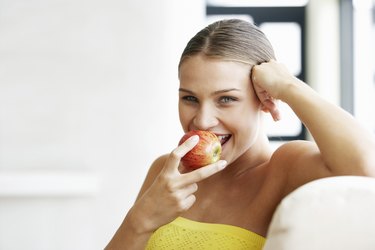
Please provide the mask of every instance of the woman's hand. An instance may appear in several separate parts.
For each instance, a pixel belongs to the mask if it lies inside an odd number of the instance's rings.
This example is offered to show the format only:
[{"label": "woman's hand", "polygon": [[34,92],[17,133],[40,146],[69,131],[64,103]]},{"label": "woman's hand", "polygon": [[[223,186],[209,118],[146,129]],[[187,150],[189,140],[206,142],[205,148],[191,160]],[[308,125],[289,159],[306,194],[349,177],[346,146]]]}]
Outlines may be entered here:
[{"label": "woman's hand", "polygon": [[188,152],[198,143],[199,136],[192,136],[173,151],[167,158],[159,158],[160,162],[156,165],[160,172],[155,178],[150,179],[151,185],[147,184],[145,192],[141,192],[135,203],[126,216],[123,222],[105,249],[111,250],[124,249],[145,249],[147,242],[154,231],[160,227],[170,222],[192,206],[196,199],[194,194],[198,188],[197,182],[198,182],[216,173],[225,167],[227,161],[220,161],[188,173],[180,173],[179,168],[181,158]]},{"label": "woman's hand", "polygon": [[279,99],[282,99],[282,95],[284,91],[290,83],[294,82],[297,79],[291,74],[289,72],[283,64],[277,63],[274,59],[269,62],[258,65],[253,66],[252,70],[251,77],[255,92],[261,102],[263,111],[269,112],[272,116],[275,121],[280,120],[280,114],[277,103]]},{"label": "woman's hand", "polygon": [[153,231],[161,226],[170,222],[180,215],[183,212],[189,209],[194,203],[196,199],[194,194],[198,188],[197,182],[198,182],[216,173],[224,168],[227,162],[223,161],[219,161],[215,163],[190,172],[181,174],[178,168],[179,168],[181,158],[195,146],[199,140],[199,136],[192,136],[177,148],[173,150],[166,161],[162,170],[148,190],[142,195],[134,205],[132,211],[136,210],[140,213],[143,224],[143,231]]}]

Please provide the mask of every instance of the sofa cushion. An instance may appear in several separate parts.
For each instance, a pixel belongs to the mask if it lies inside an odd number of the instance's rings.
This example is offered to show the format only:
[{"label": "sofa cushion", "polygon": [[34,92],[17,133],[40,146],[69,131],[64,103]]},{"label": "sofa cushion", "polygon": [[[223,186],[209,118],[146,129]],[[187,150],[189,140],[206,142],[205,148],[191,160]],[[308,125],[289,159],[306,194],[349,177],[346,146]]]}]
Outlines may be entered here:
[{"label": "sofa cushion", "polygon": [[337,249],[344,250],[371,250],[375,250],[375,178],[354,176],[342,176],[338,177],[332,177],[316,180],[306,184],[297,189],[282,200],[275,212],[268,231],[267,239],[264,250],[333,250]]}]

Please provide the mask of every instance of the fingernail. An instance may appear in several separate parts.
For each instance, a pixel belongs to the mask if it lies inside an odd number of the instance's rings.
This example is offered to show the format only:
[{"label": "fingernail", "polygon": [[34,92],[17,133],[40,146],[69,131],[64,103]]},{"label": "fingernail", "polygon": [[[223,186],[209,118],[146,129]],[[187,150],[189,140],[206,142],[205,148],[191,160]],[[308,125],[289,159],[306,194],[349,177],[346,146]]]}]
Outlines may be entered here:
[{"label": "fingernail", "polygon": [[220,160],[218,163],[219,170],[220,169],[222,169],[226,167],[227,163],[228,162],[224,160]]},{"label": "fingernail", "polygon": [[281,118],[279,114],[277,115],[275,115],[274,120],[276,122],[280,120],[281,120]]},{"label": "fingernail", "polygon": [[189,140],[190,143],[195,143],[199,141],[199,136],[198,135],[194,135],[190,137]]}]

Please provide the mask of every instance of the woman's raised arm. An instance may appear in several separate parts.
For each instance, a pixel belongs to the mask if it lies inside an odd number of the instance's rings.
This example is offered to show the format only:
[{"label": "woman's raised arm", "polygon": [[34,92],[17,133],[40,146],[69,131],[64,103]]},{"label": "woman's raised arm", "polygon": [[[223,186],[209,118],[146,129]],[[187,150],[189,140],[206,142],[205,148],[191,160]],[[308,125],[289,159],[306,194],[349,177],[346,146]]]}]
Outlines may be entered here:
[{"label": "woman's raised arm", "polygon": [[334,175],[358,175],[375,176],[375,135],[361,124],[351,115],[341,108],[325,100],[306,84],[289,73],[285,66],[272,60],[268,63],[264,63],[253,67],[252,72],[252,79],[255,90],[264,106],[272,113],[274,117],[278,115],[278,111],[275,107],[274,101],[278,99],[288,104],[308,129],[312,135],[318,147],[324,163],[329,170]]}]

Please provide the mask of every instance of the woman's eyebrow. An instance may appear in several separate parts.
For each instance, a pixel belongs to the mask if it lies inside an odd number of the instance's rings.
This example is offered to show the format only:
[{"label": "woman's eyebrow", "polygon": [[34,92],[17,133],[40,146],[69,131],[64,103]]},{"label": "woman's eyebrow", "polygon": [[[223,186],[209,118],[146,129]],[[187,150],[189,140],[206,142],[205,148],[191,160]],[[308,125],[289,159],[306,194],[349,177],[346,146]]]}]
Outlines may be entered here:
[{"label": "woman's eyebrow", "polygon": [[[211,94],[216,95],[221,94],[233,91],[241,91],[240,89],[234,88],[227,88],[229,89],[224,89],[215,91]],[[196,94],[192,91],[187,89],[181,88],[179,88],[179,92],[185,92],[193,95]]]},{"label": "woman's eyebrow", "polygon": [[231,88],[227,89],[219,90],[212,93],[215,95],[220,94],[233,91],[242,91],[240,89],[234,88]]},{"label": "woman's eyebrow", "polygon": [[181,88],[179,88],[179,92],[186,92],[190,94],[194,94],[194,92],[187,89]]}]

